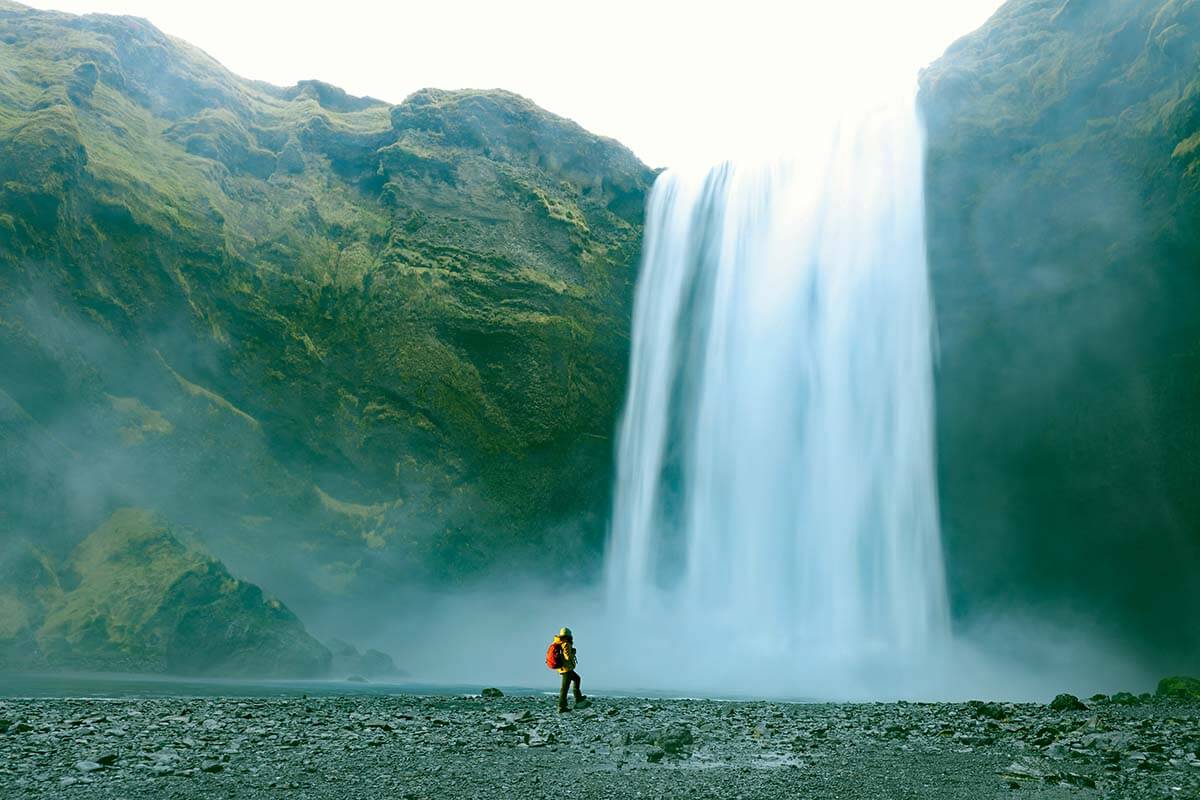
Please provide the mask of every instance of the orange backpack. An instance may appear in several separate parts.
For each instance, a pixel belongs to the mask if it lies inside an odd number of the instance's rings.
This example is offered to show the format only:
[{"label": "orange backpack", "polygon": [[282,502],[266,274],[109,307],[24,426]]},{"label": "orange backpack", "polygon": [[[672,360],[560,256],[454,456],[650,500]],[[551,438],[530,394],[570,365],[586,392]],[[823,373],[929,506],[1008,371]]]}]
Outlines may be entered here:
[{"label": "orange backpack", "polygon": [[563,656],[561,646],[558,641],[554,641],[549,646],[546,653],[546,666],[552,670],[557,670],[561,668],[563,663]]}]

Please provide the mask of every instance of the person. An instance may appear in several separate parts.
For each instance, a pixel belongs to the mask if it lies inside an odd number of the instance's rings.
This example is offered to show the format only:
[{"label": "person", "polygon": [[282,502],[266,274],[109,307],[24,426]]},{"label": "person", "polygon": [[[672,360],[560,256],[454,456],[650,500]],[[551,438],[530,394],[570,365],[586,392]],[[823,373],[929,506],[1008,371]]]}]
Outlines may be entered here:
[{"label": "person", "polygon": [[577,652],[573,643],[573,634],[569,628],[563,626],[558,633],[551,647],[557,647],[559,651],[558,665],[557,670],[561,676],[558,711],[562,714],[571,710],[568,705],[568,688],[573,686],[573,690],[576,706],[587,701],[586,697],[581,691],[581,678],[575,669],[577,665]]}]

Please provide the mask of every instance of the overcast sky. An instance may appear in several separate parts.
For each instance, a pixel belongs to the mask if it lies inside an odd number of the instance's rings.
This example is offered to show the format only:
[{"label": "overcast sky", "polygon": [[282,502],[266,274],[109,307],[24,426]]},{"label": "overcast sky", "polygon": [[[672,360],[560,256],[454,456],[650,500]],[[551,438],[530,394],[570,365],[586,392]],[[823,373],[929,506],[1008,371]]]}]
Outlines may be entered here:
[{"label": "overcast sky", "polygon": [[652,166],[716,160],[746,152],[786,149],[816,116],[864,96],[912,88],[918,68],[934,59],[956,38],[979,26],[1002,0],[738,0],[734,2],[643,0],[485,2],[481,0],[422,0],[418,3],[358,0],[312,3],[272,0],[25,0],[29,5],[78,13],[99,12],[143,16],[170,34],[192,42],[241,75],[281,85],[315,77],[351,91],[397,103],[417,88],[503,88],[515,91],[593,131],[620,139]]}]

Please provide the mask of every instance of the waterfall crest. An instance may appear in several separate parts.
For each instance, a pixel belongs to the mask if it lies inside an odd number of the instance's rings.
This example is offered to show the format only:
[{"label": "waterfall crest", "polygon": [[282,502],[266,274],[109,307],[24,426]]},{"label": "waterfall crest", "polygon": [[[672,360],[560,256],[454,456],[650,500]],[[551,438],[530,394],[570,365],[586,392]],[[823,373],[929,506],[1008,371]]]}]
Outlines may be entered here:
[{"label": "waterfall crest", "polygon": [[[723,164],[703,174],[663,173],[649,201],[643,261],[635,301],[630,382],[620,429],[614,514],[606,561],[609,614],[631,629],[658,636],[666,628],[695,664],[719,664],[730,651],[771,659],[784,652],[802,654],[807,669],[843,669],[843,665],[917,658],[949,637],[934,465],[931,313],[924,238],[922,133],[912,97],[838,125],[802,156],[770,165]],[[798,680],[795,686],[820,691],[819,681]]]}]

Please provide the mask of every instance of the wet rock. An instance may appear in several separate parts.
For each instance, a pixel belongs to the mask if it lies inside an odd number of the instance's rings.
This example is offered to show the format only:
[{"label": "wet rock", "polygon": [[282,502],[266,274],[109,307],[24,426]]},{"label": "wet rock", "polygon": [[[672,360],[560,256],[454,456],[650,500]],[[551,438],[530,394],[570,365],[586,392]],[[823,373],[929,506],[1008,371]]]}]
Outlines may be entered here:
[{"label": "wet rock", "polygon": [[1056,696],[1049,704],[1050,709],[1056,711],[1063,711],[1086,710],[1087,706],[1074,695],[1066,693],[1063,693]]},{"label": "wet rock", "polygon": [[1110,703],[1118,705],[1137,705],[1140,701],[1138,697],[1128,692],[1117,692],[1110,697],[1108,701]]},{"label": "wet rock", "polygon": [[117,762],[118,758],[117,754],[113,753],[104,753],[93,760],[101,766],[112,766]]}]

